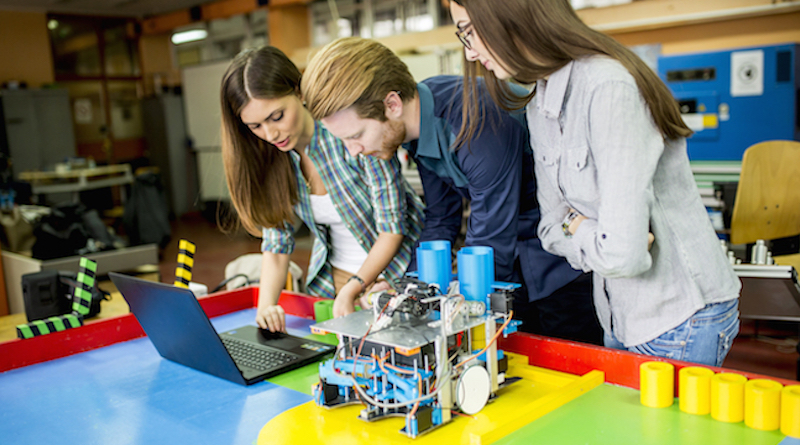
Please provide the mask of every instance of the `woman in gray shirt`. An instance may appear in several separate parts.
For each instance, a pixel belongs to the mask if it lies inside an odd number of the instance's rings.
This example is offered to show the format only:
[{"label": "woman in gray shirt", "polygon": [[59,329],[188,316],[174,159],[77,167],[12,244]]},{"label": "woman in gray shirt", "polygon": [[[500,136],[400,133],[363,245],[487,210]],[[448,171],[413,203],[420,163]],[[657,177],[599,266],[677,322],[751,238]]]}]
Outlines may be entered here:
[{"label": "woman in gray shirt", "polygon": [[[565,257],[574,268],[594,272],[594,299],[607,346],[663,357],[720,366],[738,331],[738,297],[741,285],[724,255],[703,206],[690,169],[685,140],[692,133],[682,120],[674,98],[655,73],[630,51],[611,38],[584,25],[567,0],[453,0],[450,9],[468,62],[465,69],[467,81],[474,83],[477,75],[484,75],[496,102],[507,109],[526,109],[534,155],[541,217],[538,232],[546,251]],[[459,137],[467,137],[480,128],[480,111],[465,98],[465,119]],[[504,81],[509,79],[536,86],[529,96],[515,97]]]}]

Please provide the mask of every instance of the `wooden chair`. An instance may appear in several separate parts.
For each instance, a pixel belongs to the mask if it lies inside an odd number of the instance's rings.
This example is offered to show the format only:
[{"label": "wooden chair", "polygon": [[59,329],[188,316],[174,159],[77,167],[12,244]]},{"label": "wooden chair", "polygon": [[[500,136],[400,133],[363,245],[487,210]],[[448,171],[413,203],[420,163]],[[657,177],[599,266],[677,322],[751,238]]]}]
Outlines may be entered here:
[{"label": "wooden chair", "polygon": [[[800,142],[777,140],[758,143],[748,148],[744,154],[739,182],[730,226],[730,240],[732,244],[750,244],[759,239],[770,240],[793,236],[800,234]],[[793,265],[796,270],[800,270],[800,253],[775,257],[776,264]]]},{"label": "wooden chair", "polygon": [[[739,183],[735,200],[730,229],[730,240],[732,244],[749,244],[761,239],[770,240],[800,235],[800,142],[777,140],[758,143],[748,148],[744,153]],[[800,301],[798,297],[797,278],[796,274],[792,278],[775,280],[764,278],[742,277],[742,291],[740,301],[740,317],[758,320],[775,320],[800,322]],[[776,264],[793,266],[795,270],[800,270],[800,253],[773,257]],[[800,380],[800,358],[796,370],[798,380]],[[800,355],[800,343],[796,348]]]}]

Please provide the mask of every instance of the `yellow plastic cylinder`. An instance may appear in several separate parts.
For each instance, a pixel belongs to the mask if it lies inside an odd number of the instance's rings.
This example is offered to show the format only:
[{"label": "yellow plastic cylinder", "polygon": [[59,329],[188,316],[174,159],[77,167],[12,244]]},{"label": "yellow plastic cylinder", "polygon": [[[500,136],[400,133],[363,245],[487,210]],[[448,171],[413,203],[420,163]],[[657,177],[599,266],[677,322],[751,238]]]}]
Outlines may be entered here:
[{"label": "yellow plastic cylinder", "polygon": [[691,414],[700,415],[710,414],[710,382],[715,373],[711,369],[700,367],[685,367],[679,370],[679,406],[681,411]]},{"label": "yellow plastic cylinder", "polygon": [[719,421],[732,423],[741,422],[744,418],[744,388],[747,378],[739,374],[727,373],[718,373],[711,378],[711,417]]},{"label": "yellow plastic cylinder", "polygon": [[486,345],[485,325],[479,325],[471,329],[471,333],[472,343],[471,348],[474,350],[482,350]]},{"label": "yellow plastic cylinder", "polygon": [[777,430],[780,426],[780,398],[783,385],[772,380],[764,379],[755,379],[748,381],[745,385],[745,425],[754,429],[766,431],[770,431]]},{"label": "yellow plastic cylinder", "polygon": [[655,361],[644,362],[640,366],[640,400],[642,405],[655,408],[663,408],[671,406],[674,400],[674,366],[668,363]]},{"label": "yellow plastic cylinder", "polygon": [[783,388],[781,396],[781,432],[788,437],[800,438],[800,385],[791,385]]}]

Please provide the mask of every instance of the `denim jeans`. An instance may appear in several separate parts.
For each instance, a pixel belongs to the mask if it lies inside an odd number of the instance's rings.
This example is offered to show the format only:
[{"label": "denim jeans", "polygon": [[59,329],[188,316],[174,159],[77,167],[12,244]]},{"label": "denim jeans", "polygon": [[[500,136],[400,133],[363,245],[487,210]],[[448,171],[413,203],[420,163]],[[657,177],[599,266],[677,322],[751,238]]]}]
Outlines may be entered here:
[{"label": "denim jeans", "polygon": [[739,330],[738,298],[725,302],[710,304],[697,312],[682,324],[666,332],[655,339],[645,343],[627,348],[609,332],[605,332],[604,343],[606,347],[618,349],[626,349],[632,352],[649,355],[713,366],[721,366]]}]

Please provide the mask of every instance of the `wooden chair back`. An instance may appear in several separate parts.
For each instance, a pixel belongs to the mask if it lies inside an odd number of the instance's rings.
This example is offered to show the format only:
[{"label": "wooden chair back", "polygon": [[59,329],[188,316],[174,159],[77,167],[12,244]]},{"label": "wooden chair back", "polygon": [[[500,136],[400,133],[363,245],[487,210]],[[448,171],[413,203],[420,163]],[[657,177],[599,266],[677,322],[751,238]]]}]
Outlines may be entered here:
[{"label": "wooden chair back", "polygon": [[794,141],[777,140],[759,143],[751,146],[744,153],[739,183],[732,215],[730,241],[734,244],[754,243],[758,239],[768,240],[792,236],[800,234],[800,142]]}]

